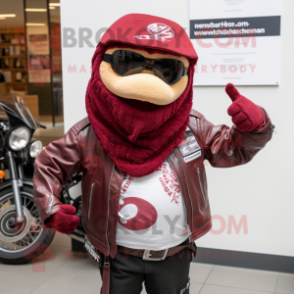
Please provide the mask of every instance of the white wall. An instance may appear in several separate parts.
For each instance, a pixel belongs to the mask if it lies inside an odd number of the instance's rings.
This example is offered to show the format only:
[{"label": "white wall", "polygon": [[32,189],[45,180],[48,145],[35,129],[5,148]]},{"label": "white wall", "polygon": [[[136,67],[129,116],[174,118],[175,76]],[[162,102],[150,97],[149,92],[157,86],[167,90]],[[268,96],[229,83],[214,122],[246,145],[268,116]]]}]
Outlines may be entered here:
[{"label": "white wall", "polygon": [[[248,225],[248,234],[241,233],[228,235],[226,230],[221,234],[207,234],[197,242],[197,246],[204,247],[290,256],[294,256],[294,174],[292,169],[294,165],[293,149],[294,145],[294,128],[292,120],[294,104],[293,86],[294,82],[293,71],[293,59],[294,45],[292,28],[294,24],[293,14],[294,2],[289,0],[282,0],[282,41],[281,64],[281,83],[279,87],[238,87],[241,93],[256,103],[265,107],[276,127],[276,132],[267,147],[248,165],[231,169],[214,169],[208,166],[207,171],[211,206],[213,215],[219,215],[228,221],[229,215],[233,215],[238,222],[242,215],[247,215]],[[133,0],[116,1],[78,0],[61,0],[61,24],[63,28],[68,27],[74,28],[77,33],[79,28],[86,27],[95,32],[101,28],[110,26],[116,19],[128,13],[141,13],[152,14],[174,20],[187,29],[189,25],[189,5],[188,0],[150,0],[145,2]],[[86,116],[84,104],[85,91],[90,74],[91,58],[95,48],[80,48],[76,46],[72,48],[63,48],[64,103],[65,115],[65,125],[66,131],[75,122]],[[224,91],[224,87],[194,87],[194,108],[200,111],[210,120],[216,124],[225,123],[231,125],[230,118],[226,112],[231,102]],[[69,65],[76,65],[77,73],[67,73]],[[83,64],[87,72],[78,72]],[[218,230],[219,222],[214,221],[214,228]]]}]

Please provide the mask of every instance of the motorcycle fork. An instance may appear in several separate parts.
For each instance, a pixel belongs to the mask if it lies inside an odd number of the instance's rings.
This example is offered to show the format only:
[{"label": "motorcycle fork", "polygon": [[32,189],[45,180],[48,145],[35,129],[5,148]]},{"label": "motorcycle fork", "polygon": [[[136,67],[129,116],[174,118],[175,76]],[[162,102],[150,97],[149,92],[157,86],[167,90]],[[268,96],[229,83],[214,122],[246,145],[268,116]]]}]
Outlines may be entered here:
[{"label": "motorcycle fork", "polygon": [[[12,188],[13,190],[15,203],[16,211],[16,222],[18,223],[22,223],[24,222],[24,218],[21,199],[20,187],[22,187],[22,182],[23,172],[21,167],[20,166],[18,171],[17,169],[13,153],[9,151],[6,155],[9,168],[11,177]],[[21,178],[18,177],[20,176]]]}]

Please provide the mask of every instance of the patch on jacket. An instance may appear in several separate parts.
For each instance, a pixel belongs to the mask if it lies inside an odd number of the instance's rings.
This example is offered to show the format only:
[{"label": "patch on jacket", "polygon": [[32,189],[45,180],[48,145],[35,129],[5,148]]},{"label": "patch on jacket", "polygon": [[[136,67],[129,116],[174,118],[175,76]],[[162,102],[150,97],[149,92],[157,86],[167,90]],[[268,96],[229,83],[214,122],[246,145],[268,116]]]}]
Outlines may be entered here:
[{"label": "patch on jacket", "polygon": [[193,135],[186,138],[179,144],[178,148],[186,164],[187,163],[196,159],[201,156],[201,149],[197,141]]},{"label": "patch on jacket", "polygon": [[89,255],[93,259],[98,263],[98,264],[100,268],[101,262],[101,256],[97,251],[95,248],[88,239],[86,235],[85,237],[85,243],[84,247]]}]

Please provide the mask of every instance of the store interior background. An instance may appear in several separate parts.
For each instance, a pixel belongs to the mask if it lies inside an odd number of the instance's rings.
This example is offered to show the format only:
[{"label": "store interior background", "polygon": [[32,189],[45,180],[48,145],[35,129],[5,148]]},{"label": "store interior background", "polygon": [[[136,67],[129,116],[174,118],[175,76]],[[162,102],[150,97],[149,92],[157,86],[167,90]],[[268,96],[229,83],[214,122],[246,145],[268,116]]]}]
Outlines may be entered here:
[{"label": "store interior background", "polygon": [[[16,39],[15,34],[22,36],[26,33],[25,44],[0,43],[0,49],[14,47],[11,55],[0,54],[0,70],[6,79],[6,83],[0,83],[0,98],[12,92],[21,95],[36,118],[47,126],[47,130],[37,130],[35,137],[42,140],[44,145],[60,137],[76,122],[86,116],[84,104],[85,91],[90,75],[91,60],[95,47],[83,46],[61,47],[63,28],[72,28],[77,35],[80,28],[89,28],[95,34],[99,29],[108,27],[122,15],[133,12],[157,15],[176,21],[189,31],[189,0],[150,0],[145,2],[132,0],[119,1],[75,0],[49,0],[16,0],[10,1],[0,0],[0,35],[9,35],[8,39]],[[231,169],[216,169],[206,166],[212,214],[221,217],[227,221],[233,215],[237,221],[245,215],[248,222],[248,234],[227,234],[227,228],[220,234],[209,234],[198,240],[197,245],[203,248],[257,253],[290,258],[294,258],[294,241],[293,226],[294,220],[293,173],[294,159],[292,155],[294,143],[293,128],[291,120],[294,107],[293,82],[293,62],[294,42],[292,36],[294,1],[282,0],[282,21],[281,56],[271,56],[281,60],[281,82],[279,86],[242,86],[238,88],[242,94],[267,110],[276,128],[272,140],[264,150],[248,165]],[[226,110],[231,102],[225,93],[224,86],[194,87],[194,107],[215,124],[232,124]],[[71,245],[70,237],[57,233],[52,245],[62,249],[57,260],[61,262]],[[289,289],[278,293],[294,293],[294,281],[291,275]],[[85,264],[84,260],[75,260],[70,266]],[[232,270],[224,279],[231,279],[237,271]],[[220,221],[214,221],[214,230],[220,230]],[[16,17],[1,18],[1,14],[16,14]],[[36,12],[25,10],[30,8],[47,10]],[[70,71],[69,66],[78,68],[76,74]],[[256,273],[256,278],[262,283],[262,276]],[[21,67],[15,67],[17,60],[20,59]],[[213,269],[206,267],[207,274]],[[241,272],[245,279],[247,272]],[[206,279],[199,278],[199,284]],[[91,41],[96,46],[94,36]],[[46,47],[49,38],[51,45]],[[86,70],[79,71],[83,65]],[[15,47],[20,47],[19,51],[15,51]],[[27,70],[25,64],[30,64]],[[238,293],[228,291],[223,293]],[[53,287],[48,283],[47,288]],[[262,288],[263,292],[269,288]]]},{"label": "store interior background", "polygon": [[[11,75],[10,81],[0,85],[0,95],[4,96],[3,91],[16,93],[23,97],[34,115],[42,123],[47,125],[47,130],[38,130],[35,135],[46,145],[51,141],[60,137],[76,122],[86,116],[84,101],[86,87],[90,76],[91,58],[95,49],[95,34],[99,29],[108,27],[117,19],[123,15],[132,12],[155,14],[176,21],[189,31],[189,0],[183,0],[179,6],[177,0],[161,1],[151,0],[147,3],[127,0],[122,3],[116,0],[104,3],[94,0],[81,1],[75,0],[61,2],[54,0],[18,0],[10,1],[0,0],[1,14],[16,14],[16,17],[9,17],[0,20],[0,31],[5,37],[7,29],[15,30],[15,36],[20,36],[20,44],[10,44],[0,43],[0,49],[21,46],[21,66],[29,65],[28,69],[22,68],[0,68],[5,77]],[[210,199],[214,215],[220,215],[227,221],[230,215],[234,215],[237,221],[245,214],[247,218],[249,234],[227,234],[225,230],[222,234],[209,234],[198,241],[199,247],[244,251],[294,257],[294,245],[293,234],[286,233],[279,228],[283,224],[290,224],[294,222],[292,210],[294,200],[290,191],[293,191],[292,170],[293,158],[288,156],[292,153],[293,139],[288,135],[293,132],[288,119],[292,115],[293,103],[292,78],[294,39],[283,37],[291,34],[292,16],[288,13],[294,9],[294,2],[282,0],[282,55],[272,57],[281,59],[281,82],[279,86],[246,86],[238,87],[242,94],[265,108],[276,126],[273,139],[263,151],[248,165],[231,169],[214,169],[207,165]],[[231,121],[226,111],[231,102],[225,93],[224,87],[217,86],[205,87],[194,87],[194,108],[201,112],[215,124],[225,123],[231,126]],[[83,45],[65,46],[61,49],[61,44],[63,28],[70,28],[78,36],[80,27],[92,30],[92,46]],[[1,62],[8,59],[12,67],[16,56],[0,56]],[[220,228],[220,222],[216,220],[214,224],[215,231]],[[22,81],[16,81],[16,75],[21,71]],[[27,46],[21,42],[26,31]],[[72,67],[76,67],[76,72],[71,71]],[[112,10],[114,4],[118,9]]]},{"label": "store interior background", "polygon": [[61,48],[60,17],[60,5],[59,1],[36,0],[16,0],[10,1],[0,0],[0,5],[1,9],[0,14],[0,72],[4,77],[4,82],[0,83],[0,96],[4,97],[10,94],[15,94],[21,96],[27,104],[33,115],[40,123],[47,126],[47,130],[38,129],[34,137],[41,140],[46,145],[64,134],[62,75]]}]

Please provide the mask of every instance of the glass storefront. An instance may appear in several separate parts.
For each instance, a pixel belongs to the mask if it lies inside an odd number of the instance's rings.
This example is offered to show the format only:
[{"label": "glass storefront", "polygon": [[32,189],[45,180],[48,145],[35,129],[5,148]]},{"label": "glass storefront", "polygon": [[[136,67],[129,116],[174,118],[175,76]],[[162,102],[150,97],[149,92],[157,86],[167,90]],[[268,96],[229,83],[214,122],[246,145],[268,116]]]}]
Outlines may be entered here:
[{"label": "glass storefront", "polygon": [[12,94],[16,94],[20,96],[24,99],[36,120],[49,126],[61,126],[63,122],[63,105],[61,47],[60,16],[60,0],[18,0],[10,1],[0,0],[0,98]]}]

